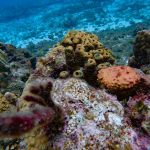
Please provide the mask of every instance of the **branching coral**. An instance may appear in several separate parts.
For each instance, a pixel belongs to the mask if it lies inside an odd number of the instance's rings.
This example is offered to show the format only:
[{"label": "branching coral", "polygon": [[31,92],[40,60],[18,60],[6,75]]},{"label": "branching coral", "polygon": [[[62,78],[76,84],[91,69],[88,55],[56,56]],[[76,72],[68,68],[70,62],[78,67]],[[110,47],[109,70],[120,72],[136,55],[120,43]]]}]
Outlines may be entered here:
[{"label": "branching coral", "polygon": [[[62,111],[59,107],[59,106],[55,105],[51,99],[50,92],[52,88],[52,80],[48,78],[40,78],[33,81],[32,80],[27,83],[22,95],[20,99],[19,106],[20,111],[15,113],[2,113],[0,116],[0,136],[5,137],[17,137],[22,135],[25,133],[30,131],[36,127],[38,127],[35,129],[42,128],[42,126],[45,133],[43,131],[42,136],[45,136],[47,140],[45,144],[45,145],[48,144],[48,140],[46,134],[51,132],[55,130],[55,132],[59,132],[60,127],[63,123],[62,115],[63,115]],[[51,123],[56,127],[51,130],[50,130],[46,132],[47,128],[48,127],[46,126],[51,127]],[[9,94],[6,94],[6,97],[9,98]],[[27,142],[31,143],[31,140]],[[33,148],[29,148],[29,150],[31,149]]]},{"label": "branching coral", "polygon": [[0,119],[0,136],[6,136],[4,135],[11,136],[17,136],[21,135],[26,132],[29,131],[35,127],[35,125],[37,126],[43,124],[44,121],[44,123],[51,122],[53,120],[54,112],[51,108],[46,108],[45,106],[42,110],[42,107],[37,107],[35,108],[30,110],[30,112],[20,112],[9,114],[4,113],[6,114],[1,114]]},{"label": "branching coral", "polygon": [[[121,148],[125,150],[126,147],[133,147],[133,143],[130,141],[134,138],[129,134],[133,132],[126,122],[123,118],[124,113],[122,105],[117,101],[116,97],[115,97],[104,92],[105,91],[98,90],[90,86],[83,80],[74,78],[65,79],[58,79],[53,82],[50,78],[40,78],[35,80],[31,77],[28,81],[21,97],[21,100],[19,106],[21,110],[16,113],[8,114],[8,113],[0,115],[0,136],[15,136],[21,135],[29,131],[29,133],[25,134],[25,141],[27,145],[26,149],[30,150],[34,150],[36,149],[40,150],[53,149],[57,149],[61,148],[65,150],[66,149],[81,149],[90,147],[92,149],[107,148],[112,147],[117,147]],[[29,130],[33,129],[32,131]]]}]

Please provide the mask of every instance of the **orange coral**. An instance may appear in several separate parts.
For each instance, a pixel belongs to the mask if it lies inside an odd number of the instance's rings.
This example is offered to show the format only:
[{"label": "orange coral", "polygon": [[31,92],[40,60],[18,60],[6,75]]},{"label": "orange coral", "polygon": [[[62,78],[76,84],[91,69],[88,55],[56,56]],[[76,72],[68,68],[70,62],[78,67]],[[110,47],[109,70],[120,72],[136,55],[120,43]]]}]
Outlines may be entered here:
[{"label": "orange coral", "polygon": [[110,67],[103,69],[101,69],[98,73],[97,78],[98,76],[98,81],[103,85],[109,90],[114,93],[120,94],[122,94],[118,92],[125,91],[133,89],[138,86],[141,80],[141,77],[139,73],[134,69],[128,66],[112,66],[114,67]]}]

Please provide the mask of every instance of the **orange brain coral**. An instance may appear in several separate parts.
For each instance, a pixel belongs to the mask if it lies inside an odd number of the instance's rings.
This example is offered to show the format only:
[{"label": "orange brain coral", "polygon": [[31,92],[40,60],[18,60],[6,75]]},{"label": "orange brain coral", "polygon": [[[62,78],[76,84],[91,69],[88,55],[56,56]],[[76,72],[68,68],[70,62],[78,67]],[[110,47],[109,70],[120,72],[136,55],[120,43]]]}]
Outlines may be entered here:
[{"label": "orange brain coral", "polygon": [[141,78],[139,73],[135,71],[135,69],[128,66],[112,66],[114,67],[110,67],[103,69],[99,70],[97,77],[98,77],[98,81],[102,84],[108,89],[113,92],[121,91],[130,89],[135,87],[140,83],[141,79]]}]

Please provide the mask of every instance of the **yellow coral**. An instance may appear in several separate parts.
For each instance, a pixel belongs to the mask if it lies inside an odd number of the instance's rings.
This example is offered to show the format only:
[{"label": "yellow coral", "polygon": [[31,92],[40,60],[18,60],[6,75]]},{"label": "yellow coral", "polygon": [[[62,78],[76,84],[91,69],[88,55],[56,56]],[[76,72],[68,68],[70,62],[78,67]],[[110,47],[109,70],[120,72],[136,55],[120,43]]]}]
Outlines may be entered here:
[{"label": "yellow coral", "polygon": [[[77,70],[83,70],[83,76],[89,83],[93,82],[97,84],[96,75],[98,67],[96,67],[100,64],[108,62],[109,64],[113,64],[115,60],[110,50],[106,49],[100,41],[96,35],[84,32],[78,31],[71,31],[67,33],[67,34],[61,42],[55,45],[55,47],[51,49],[48,54],[44,57],[39,59],[37,66],[38,73],[40,73],[43,77],[43,75],[47,76],[47,75],[53,78],[59,78],[62,72],[65,71],[71,73],[67,76],[74,76],[74,72]],[[94,65],[91,64],[89,60],[93,60],[91,61],[94,62]]]},{"label": "yellow coral", "polygon": [[40,127],[36,127],[38,128],[35,128],[29,133],[25,135],[25,141],[27,144],[28,150],[46,150],[48,146],[48,141],[49,141],[48,137],[44,131],[45,130]]},{"label": "yellow coral", "polygon": [[9,111],[10,109],[10,104],[6,99],[3,94],[0,93],[0,113],[5,111]]},{"label": "yellow coral", "polygon": [[[72,31],[68,33],[60,44],[62,45],[66,48],[68,46],[70,46],[74,48],[75,56],[74,60],[77,60],[79,56],[83,58],[81,59],[84,59],[84,57],[88,57],[83,61],[87,61],[88,58],[90,58],[95,59],[97,63],[107,62],[114,63],[114,59],[115,60],[110,50],[106,49],[99,40],[97,36],[96,35],[83,32],[77,31]],[[85,55],[83,55],[83,52],[85,52]],[[69,40],[71,42],[66,42]],[[73,60],[73,58],[70,59]],[[97,56],[100,55],[99,57]]]}]

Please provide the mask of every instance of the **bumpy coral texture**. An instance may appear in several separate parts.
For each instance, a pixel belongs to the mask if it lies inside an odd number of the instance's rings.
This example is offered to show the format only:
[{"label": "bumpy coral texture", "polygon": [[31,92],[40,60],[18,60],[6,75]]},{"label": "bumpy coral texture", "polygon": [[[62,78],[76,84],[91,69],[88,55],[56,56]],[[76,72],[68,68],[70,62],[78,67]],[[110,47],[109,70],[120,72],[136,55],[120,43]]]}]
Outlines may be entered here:
[{"label": "bumpy coral texture", "polygon": [[138,32],[134,46],[133,52],[134,52],[135,59],[136,59],[138,63],[142,65],[150,63],[150,30],[143,30],[145,31]]},{"label": "bumpy coral texture", "polygon": [[134,45],[133,50],[134,55],[129,59],[129,65],[133,67],[137,67],[143,70],[145,73],[150,74],[150,66],[149,68],[150,62],[150,30],[145,30],[138,32]]},{"label": "bumpy coral texture", "polygon": [[10,109],[10,104],[6,99],[3,94],[0,93],[0,113],[5,111],[9,111]]},{"label": "bumpy coral texture", "polygon": [[[48,133],[54,132],[53,133],[60,131],[59,130],[59,129],[56,130],[55,128],[58,128],[61,126],[61,122],[59,122],[63,113],[59,110],[61,109],[55,105],[51,99],[50,93],[52,86],[52,80],[49,78],[39,78],[33,81],[31,79],[26,85],[18,105],[20,110],[21,111],[9,113],[4,113],[0,114],[0,136],[5,137],[13,137],[13,138],[24,135],[25,133],[30,131],[33,129],[34,132],[29,132],[32,134],[27,134],[25,135],[25,139],[27,139],[28,147],[27,149],[30,150],[37,149],[41,150],[45,150],[47,146],[48,142],[48,138],[46,130],[47,130],[47,125],[49,130]],[[51,122],[53,122],[54,128],[53,128],[51,128]],[[9,98],[9,94],[6,94],[6,97]],[[35,133],[39,134],[35,137],[34,135]],[[36,141],[35,143],[33,142]]]},{"label": "bumpy coral texture", "polygon": [[[77,78],[82,78],[86,79],[89,83],[96,83],[96,76],[97,70],[98,70],[106,66],[106,67],[114,63],[114,58],[110,50],[106,49],[99,41],[98,37],[96,35],[78,31],[71,31],[65,36],[63,40],[54,47],[46,56],[46,57],[39,59],[38,63],[37,64],[37,70],[41,70],[38,72],[44,72],[44,74],[49,74],[49,76],[56,78],[60,77],[64,77],[65,78],[69,76],[73,76]],[[67,76],[63,74],[65,70],[67,75]],[[99,64],[104,64],[100,67]]]},{"label": "bumpy coral texture", "polygon": [[[104,62],[108,62],[113,63],[114,61],[114,59],[111,52],[102,45],[102,43],[100,43],[98,38],[96,35],[83,32],[75,31],[73,31],[68,33],[60,44],[64,46],[65,48],[66,56],[67,58],[67,54],[69,55],[70,53],[68,52],[72,52],[74,54],[70,57],[72,57],[73,60],[69,60],[70,58],[67,59],[67,61],[71,61],[72,63],[76,63],[73,65],[83,66],[87,59],[88,60],[90,58],[95,60],[97,64]],[[83,60],[83,65],[82,63]],[[72,62],[73,61],[75,62]]]},{"label": "bumpy coral texture", "polygon": [[[100,90],[96,90],[96,89],[90,86],[83,80],[78,79],[74,78],[70,78],[65,80],[63,79],[58,79],[54,81],[53,86],[51,93],[51,98],[53,99],[54,103],[62,107],[64,111],[65,116],[64,120],[65,124],[64,125],[64,129],[59,132],[57,127],[56,124],[50,125],[45,126],[41,128],[36,128],[30,133],[26,136],[26,140],[29,150],[33,150],[36,149],[41,150],[45,150],[48,145],[48,149],[61,149],[65,150],[68,149],[72,150],[87,149],[124,149],[122,150],[128,149],[132,149],[138,142],[139,148],[141,143],[138,139],[136,134],[128,125],[125,121],[123,117],[124,113],[122,105],[118,102],[116,98]],[[132,139],[136,138],[136,142]]]},{"label": "bumpy coral texture", "polygon": [[141,80],[140,74],[132,68],[127,66],[112,66],[114,67],[110,67],[103,69],[101,69],[98,73],[97,78],[98,76],[98,81],[102,84],[109,90],[116,93],[120,91],[128,90],[137,86],[138,86]]},{"label": "bumpy coral texture", "polygon": [[[30,79],[27,83],[21,98],[22,100],[20,104],[21,111],[16,113],[8,114],[4,114],[0,115],[0,135],[6,136],[14,136],[21,135],[32,129],[32,131],[25,135],[26,149],[30,150],[63,149],[71,149],[75,150],[82,149],[121,149],[125,150],[126,148],[130,149],[134,148],[135,145],[140,147],[142,143],[138,140],[138,136],[136,134],[124,119],[124,111],[122,106],[115,97],[104,92],[105,91],[98,90],[90,86],[83,80],[78,79],[74,78],[65,79],[58,79],[53,82],[51,79],[47,78],[40,78],[35,80]],[[63,113],[59,110],[64,110]],[[54,87],[52,89],[52,82]],[[147,145],[143,146],[147,148]]]},{"label": "bumpy coral texture", "polygon": [[4,94],[4,96],[1,92],[0,95],[0,113],[5,112],[11,111],[15,112],[17,109],[16,105],[17,99],[16,95],[12,93],[7,92],[7,93]]}]

